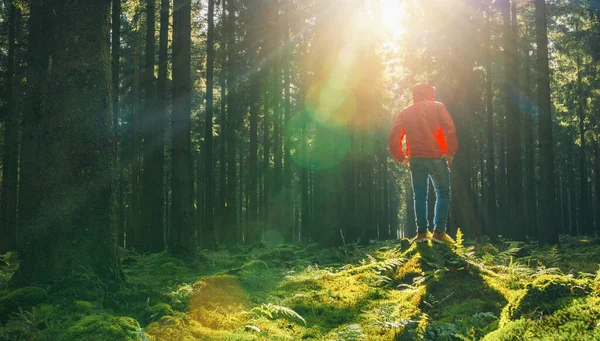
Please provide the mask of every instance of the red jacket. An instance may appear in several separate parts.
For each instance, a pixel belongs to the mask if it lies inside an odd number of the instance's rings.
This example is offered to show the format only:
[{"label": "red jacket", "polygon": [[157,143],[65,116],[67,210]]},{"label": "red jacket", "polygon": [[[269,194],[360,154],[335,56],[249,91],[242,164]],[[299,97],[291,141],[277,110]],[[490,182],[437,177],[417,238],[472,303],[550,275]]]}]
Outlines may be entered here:
[{"label": "red jacket", "polygon": [[[456,131],[455,126],[444,104],[430,100],[420,100],[401,111],[394,121],[389,140],[390,152],[397,161],[401,162],[407,157],[412,158],[440,158],[444,155],[453,157],[457,149]],[[406,134],[406,156],[403,151],[402,141]]]}]

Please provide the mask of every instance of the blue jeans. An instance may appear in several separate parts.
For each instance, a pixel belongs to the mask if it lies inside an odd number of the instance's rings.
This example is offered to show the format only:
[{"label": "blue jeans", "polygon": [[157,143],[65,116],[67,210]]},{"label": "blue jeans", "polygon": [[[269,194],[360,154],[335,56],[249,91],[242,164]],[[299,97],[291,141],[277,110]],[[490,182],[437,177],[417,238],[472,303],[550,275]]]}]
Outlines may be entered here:
[{"label": "blue jeans", "polygon": [[434,158],[415,158],[410,160],[410,167],[414,198],[414,204],[417,229],[417,233],[427,232],[429,225],[427,204],[429,179],[433,181],[436,196],[434,222],[435,229],[441,232],[445,232],[449,208],[450,194],[450,172],[445,160]]}]

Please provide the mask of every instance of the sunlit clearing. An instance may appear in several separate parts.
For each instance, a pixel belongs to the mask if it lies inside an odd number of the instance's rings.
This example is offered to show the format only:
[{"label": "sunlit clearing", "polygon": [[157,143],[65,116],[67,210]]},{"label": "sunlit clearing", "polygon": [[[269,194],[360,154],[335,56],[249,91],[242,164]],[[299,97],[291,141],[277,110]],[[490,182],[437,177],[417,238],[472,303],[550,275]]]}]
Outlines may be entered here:
[{"label": "sunlit clearing", "polygon": [[403,1],[399,0],[380,0],[380,7],[382,23],[389,34],[395,37],[399,37],[403,34],[405,29],[403,24],[405,19],[404,17],[405,5]]}]

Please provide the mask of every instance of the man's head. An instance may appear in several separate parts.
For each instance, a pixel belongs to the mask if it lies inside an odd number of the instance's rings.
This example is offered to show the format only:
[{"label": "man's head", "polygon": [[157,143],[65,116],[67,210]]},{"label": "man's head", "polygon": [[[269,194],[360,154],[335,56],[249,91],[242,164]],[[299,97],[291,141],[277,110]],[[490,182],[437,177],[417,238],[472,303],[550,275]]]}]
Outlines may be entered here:
[{"label": "man's head", "polygon": [[413,102],[416,102],[415,103],[420,101],[427,100],[433,101],[434,99],[435,92],[435,88],[429,84],[422,82],[413,86]]}]

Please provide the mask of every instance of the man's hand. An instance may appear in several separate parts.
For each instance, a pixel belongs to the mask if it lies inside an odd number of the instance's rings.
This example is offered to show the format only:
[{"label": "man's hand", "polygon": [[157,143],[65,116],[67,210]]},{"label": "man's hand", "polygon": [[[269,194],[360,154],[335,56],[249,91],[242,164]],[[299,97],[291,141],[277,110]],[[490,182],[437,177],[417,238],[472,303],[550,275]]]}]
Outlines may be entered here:
[{"label": "man's hand", "polygon": [[444,154],[441,158],[442,160],[443,158],[446,162],[448,167],[450,167],[452,163],[453,159],[453,156],[449,156]]},{"label": "man's hand", "polygon": [[410,158],[406,157],[408,158],[405,158],[402,162],[402,164],[408,168],[410,168]]}]

